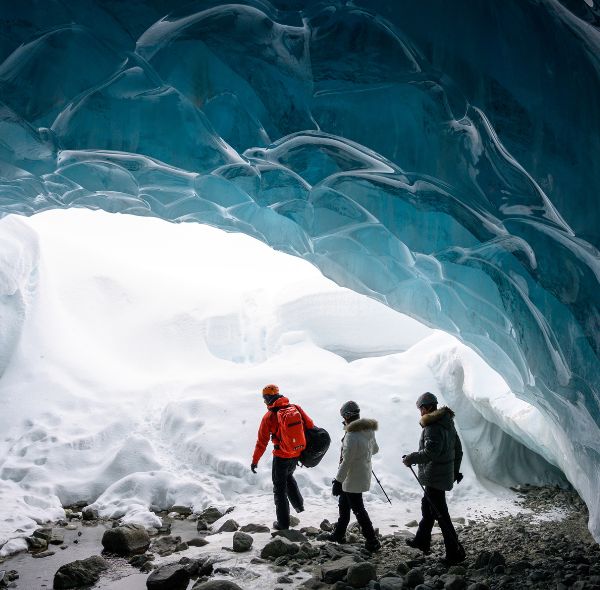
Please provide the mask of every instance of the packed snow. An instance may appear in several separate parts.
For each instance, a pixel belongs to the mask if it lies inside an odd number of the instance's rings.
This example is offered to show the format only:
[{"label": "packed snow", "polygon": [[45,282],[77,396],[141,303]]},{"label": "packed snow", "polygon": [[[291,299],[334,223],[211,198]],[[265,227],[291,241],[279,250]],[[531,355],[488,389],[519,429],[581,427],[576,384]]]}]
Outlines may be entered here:
[{"label": "packed snow", "polygon": [[[234,506],[237,522],[272,522],[273,514],[269,448],[254,476],[249,467],[259,421],[265,409],[260,393],[263,384],[274,383],[332,435],[332,448],[319,467],[296,472],[307,505],[300,522],[315,525],[323,518],[336,519],[336,505],[329,492],[335,474],[342,431],[339,406],[351,398],[360,404],[364,416],[379,420],[379,451],[373,466],[392,501],[391,507],[375,482],[365,498],[375,524],[384,532],[418,517],[420,490],[410,471],[401,465],[401,455],[416,449],[420,430],[414,400],[427,389],[459,411],[458,423],[465,447],[464,481],[449,495],[452,515],[476,518],[484,513],[516,510],[513,493],[497,484],[563,482],[560,473],[526,447],[545,449],[545,459],[556,462],[548,428],[540,411],[514,397],[505,382],[474,353],[451,336],[430,329],[373,300],[336,285],[306,261],[277,252],[250,237],[196,224],[171,224],[154,219],[75,209],[43,213],[28,219],[12,216],[0,220],[0,320],[0,432],[0,556],[24,548],[23,539],[41,522],[63,516],[63,506],[85,499],[103,515],[152,526],[160,522],[153,510],[184,504],[198,511],[209,505]],[[493,452],[505,444],[518,451],[509,461]]]}]

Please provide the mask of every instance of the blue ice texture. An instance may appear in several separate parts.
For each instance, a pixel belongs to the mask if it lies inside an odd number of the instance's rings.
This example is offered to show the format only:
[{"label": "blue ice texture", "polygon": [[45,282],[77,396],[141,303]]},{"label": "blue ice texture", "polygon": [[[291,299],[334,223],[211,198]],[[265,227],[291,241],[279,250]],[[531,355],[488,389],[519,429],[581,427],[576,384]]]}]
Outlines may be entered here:
[{"label": "blue ice texture", "polygon": [[197,222],[253,236],[277,249],[306,259],[335,281],[460,338],[502,375],[516,394],[541,410],[555,428],[560,468],[585,499],[590,510],[590,531],[600,540],[600,217],[600,15],[597,8],[567,0],[505,0],[501,2],[414,0],[239,0],[233,5],[220,0],[83,0],[71,3],[54,0],[0,0],[0,214],[30,215],[49,209],[79,207],[158,217],[173,222]]}]

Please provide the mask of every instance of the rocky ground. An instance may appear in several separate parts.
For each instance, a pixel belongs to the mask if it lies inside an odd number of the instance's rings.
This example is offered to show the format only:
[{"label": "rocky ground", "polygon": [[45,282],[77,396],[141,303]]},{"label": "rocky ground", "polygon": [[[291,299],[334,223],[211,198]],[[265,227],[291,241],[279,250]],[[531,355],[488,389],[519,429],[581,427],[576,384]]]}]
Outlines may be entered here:
[{"label": "rocky ground", "polygon": [[[38,529],[28,541],[29,555],[7,558],[0,566],[0,587],[33,590],[44,588],[85,588],[171,590],[245,590],[251,579],[253,587],[283,590],[287,588],[396,590],[407,589],[424,590],[549,589],[600,590],[600,550],[587,531],[587,510],[577,494],[571,491],[525,486],[517,490],[524,510],[515,516],[466,522],[461,518],[455,523],[468,558],[460,565],[448,566],[441,559],[444,553],[440,535],[435,535],[431,555],[425,556],[407,546],[405,540],[413,535],[404,529],[381,537],[382,549],[373,555],[365,550],[357,526],[351,527],[345,545],[331,543],[323,539],[332,526],[325,520],[319,528],[309,527],[273,533],[263,524],[240,525],[221,510],[210,508],[196,516],[184,507],[174,507],[170,513],[161,513],[165,525],[158,531],[99,520],[96,514],[79,506],[69,507],[67,520]],[[67,545],[79,547],[80,559],[60,562],[53,561]],[[206,553],[212,536],[227,533],[230,545]],[[51,570],[47,577],[32,577],[31,572],[45,562]],[[230,555],[248,556],[232,562]],[[185,541],[175,530],[185,531]]]}]

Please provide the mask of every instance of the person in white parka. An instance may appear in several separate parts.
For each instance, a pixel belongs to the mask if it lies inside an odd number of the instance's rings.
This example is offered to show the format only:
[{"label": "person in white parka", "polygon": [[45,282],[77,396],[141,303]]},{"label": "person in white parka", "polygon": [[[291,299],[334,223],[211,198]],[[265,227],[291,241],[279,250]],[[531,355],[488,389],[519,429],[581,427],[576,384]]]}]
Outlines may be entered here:
[{"label": "person in white parka", "polygon": [[360,409],[357,403],[353,401],[348,401],[342,406],[340,413],[344,421],[345,436],[342,440],[342,447],[338,471],[333,483],[332,494],[339,497],[339,518],[332,533],[329,537],[331,541],[343,543],[350,518],[351,510],[355,515],[358,523],[366,540],[365,547],[368,551],[377,551],[381,546],[363,502],[362,493],[370,489],[372,472],[371,463],[371,457],[379,451],[375,435],[378,425],[376,420],[360,418]]}]

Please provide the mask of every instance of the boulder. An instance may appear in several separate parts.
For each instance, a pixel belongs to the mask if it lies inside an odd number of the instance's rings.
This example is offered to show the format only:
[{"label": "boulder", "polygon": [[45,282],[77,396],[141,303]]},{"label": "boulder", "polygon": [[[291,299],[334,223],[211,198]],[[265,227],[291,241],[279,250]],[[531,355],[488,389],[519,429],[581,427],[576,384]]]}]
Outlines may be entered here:
[{"label": "boulder", "polygon": [[105,550],[109,552],[124,556],[131,554],[143,553],[150,547],[150,537],[144,527],[137,525],[129,524],[106,530],[102,538],[102,544]]},{"label": "boulder", "polygon": [[275,559],[282,556],[294,555],[299,552],[299,547],[297,544],[293,543],[282,537],[277,537],[264,546],[261,552],[261,558],[266,559]]},{"label": "boulder", "polygon": [[91,585],[99,580],[101,572],[109,568],[108,564],[101,556],[93,556],[86,559],[76,561],[62,565],[55,574],[53,588],[57,590],[77,588]]},{"label": "boulder", "polygon": [[253,539],[250,535],[243,532],[238,531],[233,534],[233,552],[245,552],[251,549],[253,543]]},{"label": "boulder", "polygon": [[371,562],[362,562],[353,564],[348,568],[347,575],[347,583],[354,588],[362,588],[368,585],[371,580],[376,580],[377,578],[376,568]]},{"label": "boulder", "polygon": [[190,575],[184,566],[176,563],[173,563],[161,566],[154,570],[147,579],[146,584],[148,590],[186,590],[190,580]]},{"label": "boulder", "polygon": [[448,574],[440,577],[444,584],[444,590],[464,590],[468,587],[465,578],[462,576]]},{"label": "boulder", "polygon": [[324,519],[320,524],[320,529],[323,531],[328,532],[332,532],[334,527],[333,526],[327,519]]}]

